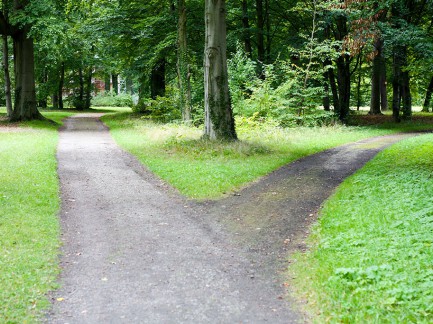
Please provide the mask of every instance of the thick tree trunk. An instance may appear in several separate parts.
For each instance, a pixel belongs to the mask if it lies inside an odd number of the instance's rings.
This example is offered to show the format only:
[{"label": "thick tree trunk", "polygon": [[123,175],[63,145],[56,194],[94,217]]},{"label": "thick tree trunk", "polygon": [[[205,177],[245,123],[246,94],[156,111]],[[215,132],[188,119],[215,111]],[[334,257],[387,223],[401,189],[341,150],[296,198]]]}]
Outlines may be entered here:
[{"label": "thick tree trunk", "polygon": [[381,114],[381,87],[382,65],[382,51],[383,43],[380,38],[376,40],[374,45],[376,50],[376,54],[373,60],[372,72],[371,83],[371,96],[370,109],[369,114],[373,115],[377,115]]},{"label": "thick tree trunk", "polygon": [[112,83],[113,91],[117,96],[119,93],[118,84],[119,86],[118,74],[112,74]]},{"label": "thick tree trunk", "polygon": [[205,0],[205,42],[204,65],[205,106],[205,129],[204,136],[211,139],[236,140],[237,138],[232,110],[228,84],[228,75],[226,51],[226,17],[225,0]]},{"label": "thick tree trunk", "polygon": [[332,99],[332,100],[334,108],[334,112],[339,115],[340,113],[340,106],[338,93],[338,89],[336,80],[334,72],[335,71],[331,68],[328,69],[328,70],[330,89],[331,87]]},{"label": "thick tree trunk", "polygon": [[248,11],[248,4],[247,0],[242,0],[242,17],[243,35],[244,45],[245,51],[250,59],[252,55],[252,51],[251,36],[250,27]]},{"label": "thick tree trunk", "polygon": [[83,70],[81,66],[78,71],[79,73],[79,82],[78,93],[75,98],[75,108],[78,110],[84,110],[85,106],[84,108],[84,79]]},{"label": "thick tree trunk", "polygon": [[14,34],[13,38],[14,42],[15,75],[15,103],[13,112],[10,121],[16,121],[41,119],[45,119],[40,113],[37,108],[35,85],[34,60],[34,51],[33,38],[27,37],[27,33],[23,30],[22,30]]},{"label": "thick tree trunk", "polygon": [[[336,59],[337,71],[338,93],[339,102],[338,105],[339,110],[338,114],[340,120],[344,122],[347,118],[349,114],[350,108],[350,96],[351,82],[350,61],[350,57],[347,53],[343,53]],[[336,25],[336,29],[334,32],[336,40],[343,41],[348,33],[347,18],[344,13],[340,13],[335,19]]]},{"label": "thick tree trunk", "polygon": [[158,96],[160,97],[164,97],[165,95],[166,86],[165,79],[165,72],[166,60],[164,59],[160,59],[159,61],[152,70],[151,75],[151,85],[150,83],[151,91],[151,98],[155,100]]},{"label": "thick tree trunk", "polygon": [[429,112],[429,109],[431,104],[431,100],[433,92],[433,76],[430,81],[428,88],[427,86],[426,94],[424,102],[422,111],[427,112]]},{"label": "thick tree trunk", "polygon": [[350,65],[349,56],[343,53],[337,60],[337,75],[338,87],[339,107],[340,111],[339,112],[339,119],[342,121],[346,121],[350,110],[350,90],[351,86],[350,75]]},{"label": "thick tree trunk", "polygon": [[9,69],[9,54],[8,41],[8,37],[7,35],[3,35],[3,69],[4,73],[5,89],[5,95],[6,105],[7,117],[10,118],[12,117],[13,111],[11,93],[11,85]]},{"label": "thick tree trunk", "polygon": [[186,25],[187,21],[185,0],[178,0],[178,48],[177,67],[178,83],[180,98],[180,109],[182,113],[182,118],[184,122],[189,123],[191,119],[191,97],[190,74],[189,64],[188,60],[187,41],[187,34]]}]

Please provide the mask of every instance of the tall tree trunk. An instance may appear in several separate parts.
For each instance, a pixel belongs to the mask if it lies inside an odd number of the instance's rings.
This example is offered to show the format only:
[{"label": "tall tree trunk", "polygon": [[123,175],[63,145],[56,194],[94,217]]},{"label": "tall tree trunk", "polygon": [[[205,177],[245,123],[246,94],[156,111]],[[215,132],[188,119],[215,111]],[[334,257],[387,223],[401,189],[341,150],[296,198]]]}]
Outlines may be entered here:
[{"label": "tall tree trunk", "polygon": [[433,92],[433,77],[432,77],[426,91],[426,94],[424,102],[422,111],[427,112],[429,112],[429,109],[431,104],[431,100]]},{"label": "tall tree trunk", "polygon": [[361,67],[358,72],[357,79],[357,111],[359,111],[362,104],[361,92],[361,88],[362,78]]},{"label": "tall tree trunk", "polygon": [[89,67],[85,77],[84,84],[85,82],[84,101],[84,108],[86,109],[90,109],[92,96],[92,72],[93,68],[91,67]]},{"label": "tall tree trunk", "polygon": [[264,34],[264,15],[263,4],[263,0],[256,0],[257,25],[257,50],[258,60],[261,64],[265,62],[265,55]]},{"label": "tall tree trunk", "polygon": [[177,65],[178,83],[180,98],[180,109],[182,113],[182,118],[184,122],[189,123],[191,119],[191,97],[190,74],[189,64],[188,60],[187,41],[187,34],[186,25],[187,21],[185,0],[178,0],[178,42]]},{"label": "tall tree trunk", "polygon": [[398,47],[395,47],[393,55],[393,75],[392,84],[393,90],[392,105],[393,117],[396,122],[400,122],[400,114],[401,92],[401,56],[398,50]]},{"label": "tall tree trunk", "polygon": [[329,71],[326,71],[326,69],[323,75],[324,81],[323,85],[324,89],[323,104],[324,110],[326,111],[330,111],[330,106],[329,87]]},{"label": "tall tree trunk", "polygon": [[[339,102],[339,117],[341,121],[346,121],[350,110],[350,93],[351,83],[350,76],[351,78],[350,67],[350,58],[349,54],[343,53],[336,59],[337,71],[338,92]],[[347,24],[347,18],[343,12],[336,19],[336,27],[335,36],[336,40],[343,41],[348,33]]]},{"label": "tall tree trunk", "polygon": [[118,74],[112,74],[112,80],[113,92],[117,95],[119,94],[119,90],[118,86],[119,86]]},{"label": "tall tree trunk", "polygon": [[158,60],[158,62],[152,70],[151,75],[151,98],[156,100],[157,96],[164,97],[165,95],[166,86],[165,81],[165,71],[166,61],[164,57],[163,59]]},{"label": "tall tree trunk", "polygon": [[13,111],[11,93],[11,85],[9,69],[9,54],[8,41],[8,37],[7,35],[3,35],[3,69],[4,73],[5,89],[5,97],[6,103],[7,117],[10,118],[12,117]]},{"label": "tall tree trunk", "polygon": [[271,60],[271,26],[270,15],[269,0],[265,0],[265,20],[266,32],[266,36],[265,63],[269,63]]},{"label": "tall tree trunk", "polygon": [[63,109],[64,108],[63,97],[63,91],[65,75],[65,64],[63,61],[60,66],[60,78],[58,88],[58,107],[59,109]]},{"label": "tall tree trunk", "polygon": [[83,70],[81,66],[78,71],[79,73],[78,78],[79,76],[79,81],[78,94],[75,99],[75,108],[78,110],[84,110],[84,91],[85,93],[84,86],[84,79]]},{"label": "tall tree trunk", "polygon": [[[48,105],[47,98],[47,93],[44,92],[46,91],[42,91],[40,90],[39,92],[38,105],[40,108],[45,109],[47,108],[47,103]],[[48,75],[46,71],[46,69],[45,68],[42,72],[42,73],[38,82],[39,89],[43,88],[42,89],[44,90],[48,81]]]},{"label": "tall tree trunk", "polygon": [[251,36],[250,27],[248,11],[248,4],[247,0],[242,0],[242,19],[243,33],[244,47],[245,51],[250,59],[252,55],[252,51]]},{"label": "tall tree trunk", "polygon": [[373,59],[372,73],[371,82],[371,96],[370,109],[369,114],[373,115],[377,115],[381,114],[381,87],[382,65],[382,51],[383,43],[382,39],[378,38],[375,42],[374,46],[376,50],[375,56]]},{"label": "tall tree trunk", "polygon": [[205,129],[204,136],[211,139],[236,140],[237,138],[229,93],[226,44],[226,17],[225,0],[205,0],[205,42],[204,65],[205,106]]},{"label": "tall tree trunk", "polygon": [[10,121],[16,121],[40,119],[45,119],[40,113],[37,108],[35,85],[34,60],[34,46],[32,37],[27,37],[27,33],[25,30],[21,30],[13,35],[14,45],[15,79],[15,100],[14,109]]},{"label": "tall tree trunk", "polygon": [[[338,116],[340,113],[340,106],[337,83],[334,72],[334,69],[330,68],[328,68],[329,82],[331,90],[332,95],[332,99],[334,110],[334,111]],[[329,59],[329,63],[324,63],[328,66],[330,66],[331,62]]]},{"label": "tall tree trunk", "polygon": [[381,108],[382,112],[388,110],[388,106],[387,87],[387,77],[386,64],[386,60],[384,56],[382,54],[381,61],[381,67],[380,86],[381,104]]},{"label": "tall tree trunk", "polygon": [[350,59],[348,54],[342,54],[337,60],[337,77],[338,87],[339,107],[340,111],[339,112],[339,119],[342,121],[346,121],[350,110],[350,90],[351,86],[350,75]]},{"label": "tall tree trunk", "polygon": [[109,74],[105,75],[104,86],[105,92],[107,93],[111,91],[111,76],[112,75]]}]

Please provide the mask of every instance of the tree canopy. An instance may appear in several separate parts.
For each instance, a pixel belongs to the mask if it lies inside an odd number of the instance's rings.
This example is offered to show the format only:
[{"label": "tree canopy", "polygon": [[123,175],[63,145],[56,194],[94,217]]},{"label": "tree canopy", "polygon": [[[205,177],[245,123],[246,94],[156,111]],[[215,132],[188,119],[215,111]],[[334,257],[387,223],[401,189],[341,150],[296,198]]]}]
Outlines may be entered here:
[{"label": "tree canopy", "polygon": [[[392,109],[395,120],[410,118],[413,105],[422,106],[424,111],[432,111],[433,73],[433,2],[426,0],[344,0],[243,0],[225,3],[223,28],[211,35],[222,36],[226,49],[221,61],[229,67],[214,83],[225,87],[221,80],[228,79],[230,108],[228,112],[231,117],[216,117],[230,123],[234,116],[253,118],[270,118],[285,126],[330,120],[336,117],[345,122],[353,109],[367,105],[371,114],[381,114],[384,110]],[[164,121],[177,119],[197,125],[205,122],[206,79],[206,59],[209,55],[209,34],[205,27],[210,14],[203,1],[193,0],[164,1],[80,0],[3,0],[0,16],[0,31],[3,36],[5,77],[3,83],[7,84],[7,65],[13,57],[14,74],[9,77],[13,86],[14,106],[10,113],[10,120],[42,118],[36,107],[64,108],[64,102],[78,109],[90,108],[92,96],[103,90],[95,86],[97,79],[105,83],[105,92],[134,94],[134,110]],[[2,97],[7,100],[7,86]]]}]

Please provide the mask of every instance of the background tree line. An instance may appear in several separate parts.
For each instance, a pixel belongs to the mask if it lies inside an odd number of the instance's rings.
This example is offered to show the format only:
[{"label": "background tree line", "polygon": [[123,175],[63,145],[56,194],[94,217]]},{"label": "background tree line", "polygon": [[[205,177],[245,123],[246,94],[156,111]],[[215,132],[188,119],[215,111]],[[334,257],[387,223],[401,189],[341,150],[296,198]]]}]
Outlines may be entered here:
[{"label": "background tree line", "polygon": [[[97,0],[3,0],[0,18],[0,31],[3,36],[4,91],[1,95],[11,120],[41,118],[37,108],[51,106],[62,110],[66,98],[70,105],[80,110],[89,108],[94,90],[92,80],[96,78],[103,80],[117,93],[119,79],[123,80],[123,92],[139,96],[133,110],[164,121],[177,120],[197,124],[204,123],[205,92],[203,64],[206,54],[204,50],[207,21],[210,12],[224,8],[228,70],[223,77],[228,77],[230,92],[226,105],[233,108],[233,114],[257,120],[270,118],[285,126],[326,123],[337,117],[344,122],[348,119],[351,107],[369,106],[371,115],[390,109],[396,121],[412,116],[412,105],[421,105],[424,111],[432,110],[433,72],[433,2],[429,0],[388,0],[382,1],[362,0],[257,0],[221,1],[179,0],[149,1]],[[35,83],[30,82],[32,71]]]}]

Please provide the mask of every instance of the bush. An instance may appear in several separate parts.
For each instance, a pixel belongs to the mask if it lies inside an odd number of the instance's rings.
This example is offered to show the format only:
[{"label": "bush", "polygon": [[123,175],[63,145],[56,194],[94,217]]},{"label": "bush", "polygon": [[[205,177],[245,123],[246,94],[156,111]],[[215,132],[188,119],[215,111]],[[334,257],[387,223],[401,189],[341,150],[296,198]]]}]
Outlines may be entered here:
[{"label": "bush", "polygon": [[91,104],[92,106],[101,107],[131,107],[133,103],[131,94],[120,94],[116,95],[115,93],[109,92],[102,92],[93,97],[92,100]]},{"label": "bush", "polygon": [[180,120],[182,118],[180,110],[177,103],[176,98],[170,97],[159,97],[159,96],[155,99],[141,99],[132,109],[134,113],[144,114],[144,118],[152,119],[158,121],[164,122],[168,122],[176,120]]}]

